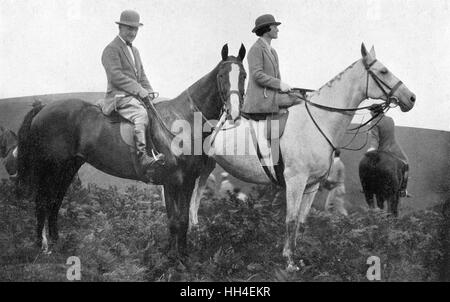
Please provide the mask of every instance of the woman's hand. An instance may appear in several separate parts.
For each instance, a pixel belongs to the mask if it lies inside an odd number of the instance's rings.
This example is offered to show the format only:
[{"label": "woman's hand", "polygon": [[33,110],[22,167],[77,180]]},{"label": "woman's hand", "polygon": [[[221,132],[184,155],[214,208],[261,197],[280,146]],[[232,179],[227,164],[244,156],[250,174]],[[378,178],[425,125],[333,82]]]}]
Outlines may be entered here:
[{"label": "woman's hand", "polygon": [[280,82],[280,90],[283,92],[288,92],[292,90],[292,87],[289,85],[283,82]]}]

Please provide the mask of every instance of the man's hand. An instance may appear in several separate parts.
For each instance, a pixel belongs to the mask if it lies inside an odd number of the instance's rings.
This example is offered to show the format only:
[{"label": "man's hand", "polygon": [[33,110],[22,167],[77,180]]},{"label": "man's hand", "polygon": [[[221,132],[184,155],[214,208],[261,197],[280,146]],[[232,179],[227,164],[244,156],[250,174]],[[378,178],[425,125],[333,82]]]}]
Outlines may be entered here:
[{"label": "man's hand", "polygon": [[141,99],[144,105],[147,109],[149,109],[151,105],[150,104],[151,100],[149,95]]},{"label": "man's hand", "polygon": [[139,95],[140,98],[143,99],[149,96],[149,92],[147,90],[143,89],[141,89],[141,90],[138,95]]},{"label": "man's hand", "polygon": [[148,95],[151,101],[152,99],[152,101],[156,98],[157,98],[159,94],[157,92],[149,91],[149,95]]}]

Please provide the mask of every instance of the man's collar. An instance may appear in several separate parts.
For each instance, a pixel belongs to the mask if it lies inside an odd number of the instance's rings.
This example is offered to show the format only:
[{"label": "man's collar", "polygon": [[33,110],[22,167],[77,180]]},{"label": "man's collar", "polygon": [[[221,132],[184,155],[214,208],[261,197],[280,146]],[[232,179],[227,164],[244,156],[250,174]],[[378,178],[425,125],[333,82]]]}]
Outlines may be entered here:
[{"label": "man's collar", "polygon": [[125,46],[127,46],[126,41],[119,35],[118,34],[119,39],[123,42]]}]

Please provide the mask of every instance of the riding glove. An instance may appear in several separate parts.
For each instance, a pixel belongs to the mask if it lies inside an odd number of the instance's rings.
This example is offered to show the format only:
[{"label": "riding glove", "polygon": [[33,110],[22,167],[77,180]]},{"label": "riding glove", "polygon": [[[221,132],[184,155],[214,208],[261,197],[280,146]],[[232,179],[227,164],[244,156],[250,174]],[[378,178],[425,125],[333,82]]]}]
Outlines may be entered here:
[{"label": "riding glove", "polygon": [[289,85],[283,82],[280,82],[280,90],[283,92],[287,92],[291,91],[292,87]]}]

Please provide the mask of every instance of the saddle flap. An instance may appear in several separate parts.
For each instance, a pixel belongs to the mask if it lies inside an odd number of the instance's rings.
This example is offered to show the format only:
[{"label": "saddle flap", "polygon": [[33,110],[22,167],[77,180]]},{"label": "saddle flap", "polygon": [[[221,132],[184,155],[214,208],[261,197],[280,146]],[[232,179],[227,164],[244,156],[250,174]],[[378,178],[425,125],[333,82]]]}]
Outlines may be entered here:
[{"label": "saddle flap", "polygon": [[127,121],[123,121],[121,122],[120,123],[120,134],[123,141],[129,146],[133,149],[136,149],[134,134],[134,125]]}]

